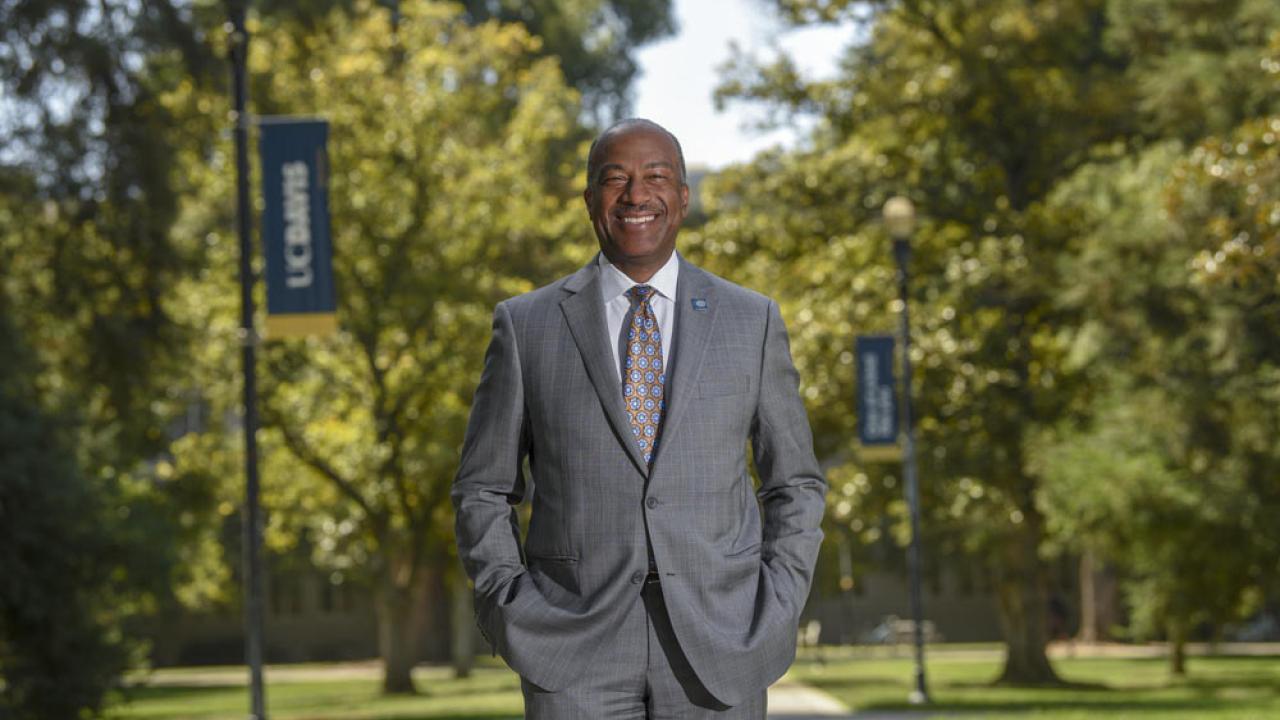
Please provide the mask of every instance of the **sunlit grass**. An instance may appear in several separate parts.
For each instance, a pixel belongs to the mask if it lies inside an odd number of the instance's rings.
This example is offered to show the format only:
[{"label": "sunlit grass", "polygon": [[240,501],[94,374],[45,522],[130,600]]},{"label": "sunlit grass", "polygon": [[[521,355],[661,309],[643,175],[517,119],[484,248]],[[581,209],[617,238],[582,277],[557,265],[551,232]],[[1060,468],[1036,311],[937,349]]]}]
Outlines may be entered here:
[{"label": "sunlit grass", "polygon": [[[989,646],[951,646],[930,651],[927,669],[935,717],[992,718],[1033,717],[1042,720],[1090,720],[1126,718],[1261,720],[1280,717],[1280,657],[1192,657],[1187,678],[1171,677],[1166,660],[1159,658],[1062,658],[1053,662],[1068,686],[1043,688],[1003,688],[990,685],[999,670],[999,653]],[[414,675],[422,694],[414,697],[382,697],[375,669],[367,665],[319,665],[273,666],[268,671],[268,713],[271,718],[322,720],[414,720],[519,718],[521,714],[519,683],[515,675],[487,657],[471,678],[457,681],[446,667],[419,668]],[[913,680],[911,658],[905,650],[892,657],[884,649],[851,651],[837,649],[803,653],[789,677],[826,691],[856,710],[876,713],[921,711],[906,702]],[[121,720],[197,718],[202,719],[245,718],[250,706],[242,668],[180,668],[157,671],[150,686],[135,688],[130,698],[114,705],[110,716]]]},{"label": "sunlit grass", "polygon": [[[317,720],[328,719],[392,720],[461,719],[477,720],[521,717],[521,701],[518,678],[506,668],[485,667],[476,669],[470,679],[454,680],[446,669],[428,668],[414,673],[420,696],[382,696],[378,679],[367,677],[338,678],[319,680],[271,680],[275,667],[268,670],[267,703],[268,717]],[[157,685],[132,690],[129,698],[112,707],[111,717],[123,719],[242,719],[249,714],[249,695],[241,672],[239,680],[229,680],[227,671],[183,668],[156,672]],[[307,668],[297,666],[286,668],[292,673],[305,672]],[[334,666],[316,665],[311,668],[323,672]]]},{"label": "sunlit grass", "polygon": [[[1189,673],[1184,679],[1170,675],[1166,658],[1064,658],[1053,661],[1066,687],[995,687],[991,684],[1001,668],[998,652],[931,652],[925,668],[934,712],[965,718],[1030,716],[1042,720],[1137,718],[1186,719],[1200,718],[1254,720],[1280,717],[1280,657],[1196,657],[1189,660]],[[791,677],[832,694],[855,710],[916,710],[906,700],[914,684],[913,663],[905,651],[900,658],[854,658],[818,662],[813,655],[806,656],[792,668]]]}]

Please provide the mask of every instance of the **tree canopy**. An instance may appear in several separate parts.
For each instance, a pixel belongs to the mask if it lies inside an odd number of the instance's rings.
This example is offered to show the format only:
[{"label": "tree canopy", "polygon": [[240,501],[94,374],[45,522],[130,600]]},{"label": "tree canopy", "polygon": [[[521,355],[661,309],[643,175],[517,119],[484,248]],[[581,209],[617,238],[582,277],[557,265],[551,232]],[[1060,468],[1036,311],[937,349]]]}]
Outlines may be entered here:
[{"label": "tree canopy", "polygon": [[[412,690],[409,672],[417,657],[411,639],[425,609],[425,584],[432,575],[453,571],[448,492],[490,323],[490,308],[500,300],[553,278],[587,257],[591,246],[574,191],[582,171],[570,157],[579,151],[578,95],[566,86],[553,59],[539,58],[536,39],[516,24],[472,24],[448,6],[427,5],[404,9],[393,34],[386,13],[335,14],[315,34],[259,41],[250,52],[260,106],[282,114],[312,114],[322,109],[331,126],[330,187],[341,332],[330,338],[267,343],[262,371],[263,471],[269,540],[281,549],[308,537],[315,561],[352,579],[364,579],[375,589],[388,691]],[[175,298],[175,314],[194,327],[207,328],[199,379],[218,411],[236,407],[233,254],[223,251],[210,255],[210,274],[195,278]],[[177,227],[186,237],[214,237],[226,227],[225,213],[211,212],[228,190],[225,172],[209,172],[196,165],[189,168],[190,193]],[[180,445],[178,467],[195,470],[239,450],[217,427]],[[166,100],[176,108],[199,105],[199,99],[179,93]],[[341,44],[322,41],[329,34],[345,38]],[[219,146],[214,165],[229,152]]]},{"label": "tree canopy", "polygon": [[[1187,290],[1206,281],[1187,270],[1188,261],[1214,268],[1268,243],[1246,229],[1224,237],[1225,228],[1266,218],[1260,181],[1235,191],[1243,213],[1224,212],[1220,196],[1234,191],[1202,182],[1226,173],[1216,160],[1196,182],[1186,182],[1209,151],[1235,156],[1236,142],[1207,139],[1265,119],[1278,108],[1266,74],[1280,14],[1271,3],[1119,2],[838,2],[778,1],[777,5],[794,23],[853,21],[864,27],[833,78],[806,80],[786,56],[764,63],[740,56],[719,91],[720,102],[765,102],[782,118],[805,113],[818,121],[804,148],[765,154],[708,182],[708,222],[693,242],[707,261],[778,295],[794,327],[795,348],[820,447],[833,469],[832,524],[872,542],[884,531],[878,516],[904,517],[895,469],[859,460],[853,447],[850,335],[892,328],[895,304],[888,239],[878,223],[880,208],[893,193],[912,197],[924,218],[912,244],[913,355],[927,526],[933,543],[967,552],[994,570],[1008,651],[1004,680],[1038,682],[1054,678],[1045,656],[1046,558],[1079,506],[1054,502],[1076,481],[1116,485],[1129,465],[1118,460],[1115,473],[1098,473],[1097,447],[1086,440],[1077,473],[1059,472],[1041,439],[1063,423],[1100,428],[1156,401],[1139,393],[1119,399],[1110,415],[1099,400],[1135,370],[1129,348],[1159,362],[1194,363],[1202,343],[1184,331],[1220,335],[1221,304],[1204,293],[1164,295],[1167,302],[1191,305],[1172,317],[1140,301],[1155,298],[1143,272]],[[1234,363],[1185,398],[1182,432],[1193,438],[1204,426],[1203,410],[1257,396],[1252,368]],[[1148,468],[1151,481],[1186,459],[1166,455],[1160,464],[1142,449],[1164,441],[1134,433],[1110,450]],[[1150,553],[1166,556],[1191,541],[1160,532],[1176,525],[1176,505],[1152,513]],[[1230,412],[1216,426],[1219,437],[1250,438],[1243,414]],[[1271,340],[1254,310],[1239,331],[1248,347]],[[1176,167],[1183,188],[1169,190],[1167,207],[1158,191],[1162,171]],[[1138,325],[1128,343],[1101,330],[1115,319]],[[1142,526],[1141,516],[1111,515],[1117,533]],[[1237,172],[1267,176],[1262,163],[1239,160]],[[1236,469],[1227,483],[1243,488],[1248,474]],[[1200,234],[1217,217],[1216,243]],[[1254,156],[1267,154],[1256,142],[1241,144]],[[1227,379],[1242,385],[1236,393],[1221,393]],[[1181,578],[1203,590],[1208,578]],[[1276,456],[1273,442],[1259,454]]]}]

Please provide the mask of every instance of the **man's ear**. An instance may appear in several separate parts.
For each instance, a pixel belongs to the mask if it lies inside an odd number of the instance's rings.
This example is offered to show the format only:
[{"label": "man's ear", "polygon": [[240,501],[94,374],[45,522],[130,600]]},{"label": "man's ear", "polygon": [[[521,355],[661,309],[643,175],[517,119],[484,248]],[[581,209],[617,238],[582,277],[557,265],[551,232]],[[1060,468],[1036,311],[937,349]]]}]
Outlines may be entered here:
[{"label": "man's ear", "polygon": [[682,214],[687,214],[689,201],[689,187],[687,183],[682,183],[680,191],[681,195],[682,209]]},{"label": "man's ear", "polygon": [[589,185],[583,190],[583,199],[587,207],[588,212],[589,216],[592,215],[592,191]]}]

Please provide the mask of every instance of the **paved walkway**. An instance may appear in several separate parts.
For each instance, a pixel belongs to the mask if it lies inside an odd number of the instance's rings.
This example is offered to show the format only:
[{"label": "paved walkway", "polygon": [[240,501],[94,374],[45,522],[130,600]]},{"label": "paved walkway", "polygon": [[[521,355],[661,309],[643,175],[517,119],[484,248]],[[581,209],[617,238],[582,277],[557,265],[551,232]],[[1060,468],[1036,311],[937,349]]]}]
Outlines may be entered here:
[{"label": "paved walkway", "polygon": [[955,718],[960,716],[918,710],[853,712],[837,699],[822,691],[785,677],[769,689],[768,716],[771,720],[921,720]]},{"label": "paved walkway", "polygon": [[960,716],[929,712],[925,710],[913,711],[908,710],[896,711],[887,710],[853,712],[839,700],[820,690],[785,677],[769,689],[768,706],[768,719],[773,720],[921,720],[955,718]]},{"label": "paved walkway", "polygon": [[810,720],[854,717],[845,705],[828,694],[784,677],[769,689],[768,698],[768,717],[780,720]]}]

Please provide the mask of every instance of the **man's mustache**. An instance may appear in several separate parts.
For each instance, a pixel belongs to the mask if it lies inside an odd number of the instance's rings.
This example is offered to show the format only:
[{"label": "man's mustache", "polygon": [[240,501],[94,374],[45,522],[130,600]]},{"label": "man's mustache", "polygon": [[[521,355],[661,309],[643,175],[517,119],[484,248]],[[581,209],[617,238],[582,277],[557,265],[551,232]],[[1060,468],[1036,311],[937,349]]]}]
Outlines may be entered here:
[{"label": "man's mustache", "polygon": [[647,214],[653,213],[658,214],[665,212],[665,207],[660,205],[643,204],[645,205],[631,205],[619,208],[614,211],[614,215],[624,215]]}]

